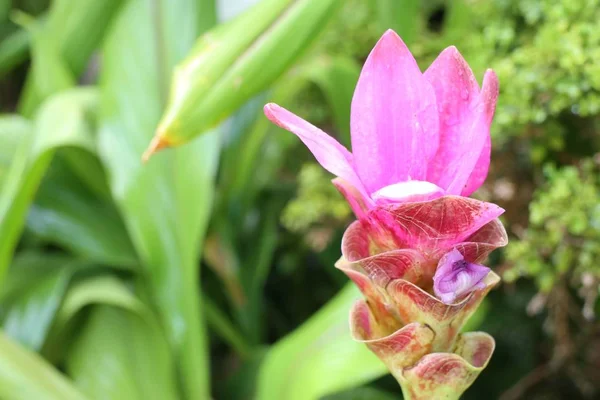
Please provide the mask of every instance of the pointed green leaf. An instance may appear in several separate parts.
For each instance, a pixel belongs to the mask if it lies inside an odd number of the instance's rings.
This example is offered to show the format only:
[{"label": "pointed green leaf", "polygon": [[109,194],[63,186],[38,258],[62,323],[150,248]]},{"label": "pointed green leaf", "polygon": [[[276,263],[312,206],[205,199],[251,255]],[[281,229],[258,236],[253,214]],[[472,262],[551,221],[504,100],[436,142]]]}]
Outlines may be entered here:
[{"label": "pointed green leaf", "polygon": [[85,396],[78,391],[64,376],[36,354],[28,351],[10,340],[0,330],[0,398],[4,400],[86,400]]},{"label": "pointed green leaf", "polygon": [[125,220],[130,236],[147,272],[145,282],[154,302],[176,360],[185,398],[204,399],[209,398],[209,372],[206,340],[200,308],[198,265],[200,245],[208,221],[214,188],[213,181],[220,147],[217,133],[206,135],[182,149],[162,155],[143,166],[140,158],[162,113],[168,79],[175,64],[191,47],[200,29],[197,24],[196,0],[157,1],[132,0],[125,5],[106,39],[103,53],[101,123],[99,139],[100,154],[109,176],[112,193]]}]

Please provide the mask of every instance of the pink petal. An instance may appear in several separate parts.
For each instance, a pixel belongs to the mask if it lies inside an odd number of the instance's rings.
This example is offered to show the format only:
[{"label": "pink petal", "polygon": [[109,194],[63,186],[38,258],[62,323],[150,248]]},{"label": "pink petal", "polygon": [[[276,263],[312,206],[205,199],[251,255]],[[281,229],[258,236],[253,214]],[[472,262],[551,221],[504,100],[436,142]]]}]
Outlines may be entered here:
[{"label": "pink petal", "polygon": [[[475,183],[481,184],[487,175],[487,171],[489,166],[489,155],[485,153],[485,144],[489,137],[489,131],[495,108],[496,101],[498,94],[498,82],[497,77],[493,71],[489,70],[485,74],[480,97],[480,101],[477,107],[477,111],[478,115],[468,133],[465,136],[465,147],[460,159],[459,167],[456,172],[453,180],[447,190],[450,193],[466,193],[470,190],[475,190],[479,187]],[[474,171],[476,171],[472,183],[470,180]]]},{"label": "pink petal", "polygon": [[369,56],[363,68],[352,100],[351,115],[352,147],[358,174],[370,193],[388,185],[409,180],[426,180],[427,165],[437,151],[438,139],[438,117],[434,91],[429,83],[423,76],[415,60],[406,46],[395,32],[388,30],[379,41]]},{"label": "pink petal", "polygon": [[[440,134],[438,150],[428,169],[427,180],[436,184],[444,189],[448,189],[459,174],[463,174],[458,181],[466,181],[470,169],[467,174],[462,167],[466,153],[473,153],[479,157],[485,142],[484,137],[473,136],[475,132],[471,129],[478,117],[479,87],[471,69],[456,48],[453,46],[446,49],[441,53],[424,74],[435,90],[436,100],[440,117]],[[461,194],[461,190],[448,191],[448,194]]]},{"label": "pink petal", "polygon": [[498,85],[498,80],[496,75],[492,70],[488,70],[484,77],[481,94],[481,98],[483,110],[483,114],[478,124],[474,125],[474,129],[480,132],[479,135],[486,135],[486,141],[473,169],[461,193],[464,196],[468,196],[478,189],[483,183],[487,176],[490,162],[491,148],[491,140],[489,132],[496,105],[499,91]]},{"label": "pink petal", "polygon": [[333,138],[321,130],[277,104],[270,103],[264,106],[264,112],[268,119],[277,125],[297,135],[309,149],[313,154],[318,162],[328,171],[337,176],[346,180],[360,192],[364,197],[368,197],[361,182],[353,168],[353,158],[350,152]]},{"label": "pink petal", "polygon": [[339,177],[332,180],[332,182],[338,190],[346,199],[357,218],[361,219],[365,217],[370,207],[374,205],[371,199],[362,195],[357,189],[345,180]]}]

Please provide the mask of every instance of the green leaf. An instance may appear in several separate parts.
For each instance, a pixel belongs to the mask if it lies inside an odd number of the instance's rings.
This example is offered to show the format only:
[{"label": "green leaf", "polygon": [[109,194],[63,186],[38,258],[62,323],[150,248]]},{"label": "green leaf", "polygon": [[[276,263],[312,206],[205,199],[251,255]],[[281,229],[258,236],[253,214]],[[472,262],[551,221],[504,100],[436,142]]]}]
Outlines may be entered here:
[{"label": "green leaf", "polygon": [[[101,264],[133,268],[138,265],[137,256],[122,220],[112,201],[98,197],[97,193],[92,192],[73,172],[62,158],[56,157],[38,192],[34,203],[30,209],[27,219],[27,230],[45,240],[63,246],[81,257]],[[63,155],[74,153],[78,149],[64,149]],[[87,163],[78,162],[78,166],[87,167]],[[99,181],[105,180],[105,176],[98,176]]]},{"label": "green leaf", "polygon": [[182,149],[161,155],[146,165],[142,165],[140,157],[150,139],[162,112],[168,79],[175,64],[191,47],[198,33],[196,0],[158,1],[132,0],[125,5],[106,39],[103,55],[101,122],[99,145],[100,154],[109,176],[112,191],[145,270],[145,283],[167,334],[168,340],[176,359],[184,396],[191,399],[209,399],[209,371],[206,338],[200,310],[199,281],[198,270],[200,245],[209,218],[214,188],[213,181],[220,147],[217,132],[206,135]]},{"label": "green leaf", "polygon": [[2,189],[13,160],[18,153],[20,145],[20,143],[27,139],[28,135],[32,132],[32,127],[30,122],[21,116],[15,115],[4,115],[0,117],[0,187]]},{"label": "green leaf", "polygon": [[39,351],[45,340],[51,324],[64,296],[68,284],[73,274],[80,266],[81,262],[75,262],[67,257],[47,255],[35,253],[25,253],[16,258],[11,268],[11,272],[3,286],[0,296],[2,327],[8,336],[30,349]]},{"label": "green leaf", "polygon": [[53,328],[53,336],[58,337],[72,337],[73,333],[67,331],[69,324],[85,309],[90,311],[82,328],[76,328],[73,344],[67,351],[67,369],[79,388],[92,398],[125,399],[176,399],[174,367],[166,338],[155,317],[118,279],[108,276],[100,276],[79,282],[69,293],[60,310]]},{"label": "green leaf", "polygon": [[80,76],[87,64],[93,51],[99,46],[112,20],[125,0],[56,0],[51,2],[51,6],[45,21],[36,23],[32,40],[32,65],[19,106],[22,113],[28,116],[32,114],[40,103],[47,97],[65,88],[73,86],[76,79]]},{"label": "green leaf", "polygon": [[78,313],[88,306],[97,305],[107,305],[120,308],[145,317],[149,312],[144,304],[139,301],[117,278],[109,275],[101,275],[95,277],[83,280],[74,285],[68,292],[56,316],[51,333],[53,340],[58,339],[62,336],[67,334],[67,331]]},{"label": "green leaf", "polygon": [[9,36],[3,39],[0,43],[0,78],[4,77],[10,70],[27,59],[30,40],[30,34],[25,30],[21,29],[14,32]]},{"label": "green leaf", "polygon": [[179,65],[173,80],[169,105],[162,119],[147,155],[163,147],[182,144],[216,126],[248,100],[272,84],[300,56],[334,14],[341,1],[337,0],[263,0],[241,16],[226,24],[221,25],[201,38],[185,61]]},{"label": "green leaf", "polygon": [[0,331],[0,398],[4,400],[86,400],[85,396],[78,391],[67,379],[35,353],[30,352],[13,342]]},{"label": "green leaf", "polygon": [[[36,117],[35,128],[30,126],[30,133],[23,135],[23,125],[13,132],[5,132],[0,134],[0,138],[11,135],[21,135],[25,136],[11,161],[10,167],[5,176],[0,199],[0,255],[0,282],[3,277],[23,227],[26,214],[37,188],[53,157],[56,148],[66,146],[74,146],[84,148],[92,151],[94,146],[87,115],[96,106],[97,94],[93,89],[72,89],[50,99],[42,108]],[[1,129],[6,129],[6,125],[0,125]]]},{"label": "green leaf", "polygon": [[357,289],[349,283],[338,295],[303,325],[288,336],[282,339],[271,348],[260,370],[257,399],[262,400],[280,399],[293,400],[318,399],[319,397],[362,384],[387,373],[385,365],[362,344],[353,341],[350,334],[348,318],[350,308],[353,302],[361,296]]},{"label": "green leaf", "polygon": [[398,394],[393,394],[375,389],[373,388],[365,387],[361,388],[353,389],[332,395],[324,397],[320,400],[398,400]]},{"label": "green leaf", "polygon": [[380,28],[383,32],[388,29],[392,29],[402,37],[405,42],[410,44],[416,38],[419,19],[420,4],[420,0],[377,0],[379,23]]},{"label": "green leaf", "polygon": [[145,320],[122,309],[106,306],[96,306],[91,311],[86,325],[70,350],[67,360],[67,369],[78,387],[92,398],[101,399],[122,400],[162,400],[177,399],[174,372],[168,345],[158,325],[148,325]]},{"label": "green leaf", "polygon": [[21,25],[29,31],[31,38],[31,66],[27,81],[21,95],[18,108],[20,113],[27,117],[32,117],[37,109],[43,101],[52,95],[69,88],[75,86],[75,79],[60,55],[58,45],[52,38],[42,27],[42,23],[25,14],[16,12],[14,19],[18,21]]},{"label": "green leaf", "polygon": [[350,148],[350,117],[351,103],[355,87],[359,77],[360,71],[360,67],[353,59],[341,57],[335,58],[323,58],[317,59],[310,63],[305,65],[301,74],[305,74],[308,79],[316,84],[323,93],[327,102],[331,109],[335,126],[339,129],[342,143]]}]

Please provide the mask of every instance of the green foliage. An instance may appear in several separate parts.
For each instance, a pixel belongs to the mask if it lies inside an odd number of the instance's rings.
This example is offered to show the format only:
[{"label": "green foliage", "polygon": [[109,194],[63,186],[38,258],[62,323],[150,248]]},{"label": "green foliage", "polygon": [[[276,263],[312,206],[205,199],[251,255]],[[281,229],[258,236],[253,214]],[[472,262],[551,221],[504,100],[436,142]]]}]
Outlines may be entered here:
[{"label": "green foliage", "polygon": [[347,319],[349,303],[360,296],[359,292],[351,283],[330,302],[302,326],[276,344],[269,352],[261,368],[258,383],[257,400],[284,399],[296,400],[316,399],[339,390],[369,381],[384,374],[386,369],[382,362],[371,353],[361,344],[347,339],[350,334]]},{"label": "green foliage", "polygon": [[590,274],[597,279],[600,278],[600,267],[597,261],[600,257],[600,207],[598,200],[600,193],[600,168],[592,159],[582,160],[579,167],[569,166],[559,168],[549,165],[545,168],[546,183],[536,191],[530,207],[529,225],[523,236],[511,243],[507,250],[507,257],[515,266],[504,274],[506,279],[513,280],[520,276],[526,276],[534,278],[540,290],[545,293],[549,292],[560,277],[567,276],[579,288],[582,284],[582,275]]},{"label": "green foliage", "polygon": [[330,175],[315,163],[306,163],[299,172],[298,181],[298,194],[296,198],[287,205],[282,216],[282,223],[289,229],[294,232],[304,232],[310,227],[316,224],[323,224],[327,225],[331,223],[340,224],[348,219],[351,215],[351,211],[342,195],[338,192],[332,184]]},{"label": "green foliage", "polygon": [[[213,46],[211,55],[235,52],[233,59],[205,58],[202,71],[218,71],[212,83],[192,92],[191,111],[206,103],[204,123],[213,129],[180,149],[165,151],[143,165],[140,159],[165,111],[174,68],[185,56],[195,60],[194,42],[217,23],[215,0],[18,0],[0,0],[0,82],[3,111],[18,112],[0,117],[0,399],[179,399],[236,398],[280,399],[387,399],[399,394],[382,379],[367,388],[348,390],[385,374],[385,367],[361,345],[350,340],[346,312],[360,295],[332,265],[339,256],[339,236],[353,215],[346,203],[298,140],[270,123],[262,114],[262,104],[272,100],[298,113],[349,146],[350,103],[361,65],[385,28],[396,27],[424,67],[446,46],[456,44],[481,80],[485,68],[493,67],[500,76],[501,94],[494,126],[494,150],[517,161],[493,164],[491,176],[511,180],[518,193],[505,207],[509,231],[517,234],[507,251],[506,279],[527,278],[546,295],[562,282],[569,281],[592,309],[598,293],[600,248],[600,173],[597,161],[600,105],[600,1],[468,0],[423,2],[378,0],[316,1],[265,0],[238,24],[223,24],[199,41]],[[515,295],[498,290],[470,322],[469,331],[482,324],[494,333],[498,346],[489,370],[495,372],[475,385],[466,398],[497,397],[531,368],[547,346],[540,321],[525,316],[524,305],[534,294],[523,279],[511,287]],[[256,10],[265,10],[279,22],[258,24]],[[540,180],[541,164],[548,164],[530,203],[529,187]],[[285,14],[264,5],[292,6]],[[179,89],[190,90],[190,81],[183,80]],[[249,29],[265,33],[257,40]],[[310,42],[315,44],[309,52],[301,52]],[[230,38],[216,43],[209,38]]]},{"label": "green foliage", "polygon": [[377,8],[374,1],[354,0],[346,0],[343,7],[333,20],[329,29],[323,33],[323,36],[316,47],[315,52],[332,56],[335,55],[347,57],[354,59],[366,58],[366,57],[383,31],[377,19]]}]

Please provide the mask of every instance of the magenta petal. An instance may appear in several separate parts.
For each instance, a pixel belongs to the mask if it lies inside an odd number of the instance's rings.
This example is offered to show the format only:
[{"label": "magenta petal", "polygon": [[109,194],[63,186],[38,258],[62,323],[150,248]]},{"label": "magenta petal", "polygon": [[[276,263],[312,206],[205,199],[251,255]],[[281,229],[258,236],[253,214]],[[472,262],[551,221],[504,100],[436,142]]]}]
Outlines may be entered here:
[{"label": "magenta petal", "polygon": [[353,167],[353,156],[347,149],[326,133],[311,124],[287,110],[273,103],[270,103],[264,106],[264,111],[267,118],[277,125],[297,135],[309,149],[313,154],[319,163],[327,170],[333,174],[347,181],[367,198],[364,188]]},{"label": "magenta petal", "polygon": [[357,189],[345,180],[339,177],[332,180],[332,182],[338,190],[346,199],[357,218],[361,219],[365,217],[369,209],[373,204],[372,200],[368,197],[364,197]]},{"label": "magenta petal", "polygon": [[[450,185],[447,189],[448,193],[454,193],[459,194],[466,193],[470,190],[475,190],[479,187],[476,183],[481,184],[487,175],[487,171],[489,166],[489,157],[484,153],[485,149],[485,145],[489,137],[490,127],[495,109],[496,100],[498,95],[498,81],[494,71],[488,70],[485,75],[480,96],[480,101],[477,107],[477,117],[471,127],[464,136],[465,149],[460,158],[461,162]],[[473,179],[471,177],[474,172]]]},{"label": "magenta petal", "polygon": [[[436,184],[444,189],[448,189],[459,171],[464,174],[461,167],[465,153],[474,151],[479,156],[485,140],[476,140],[468,134],[477,118],[477,105],[479,101],[479,87],[471,69],[456,48],[452,46],[444,50],[431,65],[424,74],[425,78],[430,82],[435,91],[437,105],[440,118],[440,128],[439,146],[435,157],[430,164],[427,174],[427,180]],[[447,193],[459,195],[460,190]],[[469,177],[467,173],[463,180]]]},{"label": "magenta petal", "polygon": [[489,132],[497,101],[499,91],[497,75],[491,70],[487,70],[484,77],[481,94],[481,98],[483,111],[480,119],[473,129],[479,132],[478,135],[486,135],[486,141],[473,169],[461,193],[464,196],[469,196],[482,185],[487,176],[490,162],[491,148],[491,140]]},{"label": "magenta petal", "polygon": [[415,60],[406,46],[395,32],[389,30],[384,34],[370,54],[363,68],[352,100],[351,115],[352,146],[358,175],[370,193],[391,184],[412,179],[426,181],[427,165],[437,151],[438,139],[438,119],[435,95],[432,87],[422,74]]}]

